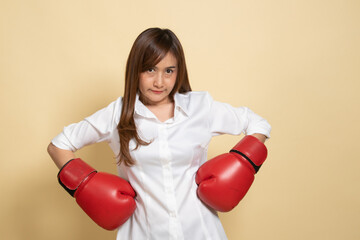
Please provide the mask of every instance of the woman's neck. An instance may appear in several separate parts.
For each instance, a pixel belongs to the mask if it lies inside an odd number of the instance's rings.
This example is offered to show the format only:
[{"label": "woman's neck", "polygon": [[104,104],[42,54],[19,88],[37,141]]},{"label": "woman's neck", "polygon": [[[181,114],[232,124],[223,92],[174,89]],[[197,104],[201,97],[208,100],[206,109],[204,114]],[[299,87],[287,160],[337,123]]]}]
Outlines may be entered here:
[{"label": "woman's neck", "polygon": [[159,121],[163,122],[174,117],[174,105],[175,105],[173,101],[170,102],[161,104],[162,105],[145,105],[157,118]]}]

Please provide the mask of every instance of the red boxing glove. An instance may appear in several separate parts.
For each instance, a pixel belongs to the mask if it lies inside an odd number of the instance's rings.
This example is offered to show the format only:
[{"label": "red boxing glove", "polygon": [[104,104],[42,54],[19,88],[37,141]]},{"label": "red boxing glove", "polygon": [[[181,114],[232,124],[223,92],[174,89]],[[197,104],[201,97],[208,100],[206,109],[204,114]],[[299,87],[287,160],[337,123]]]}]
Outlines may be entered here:
[{"label": "red boxing glove", "polygon": [[77,203],[92,220],[104,229],[113,230],[117,228],[121,225],[132,215],[136,208],[136,204],[134,198],[136,194],[130,184],[125,180],[115,175],[102,172],[97,173],[97,171],[79,158],[68,161],[58,173],[58,178],[59,182],[70,195],[76,198]]},{"label": "red boxing glove", "polygon": [[254,179],[254,176],[267,157],[267,150],[264,144],[255,137],[250,135],[243,138],[230,152],[218,156],[204,163],[199,169],[196,175],[196,182],[198,185],[197,193],[200,199],[206,204],[217,211],[226,212],[231,210],[238,204],[248,191]]}]

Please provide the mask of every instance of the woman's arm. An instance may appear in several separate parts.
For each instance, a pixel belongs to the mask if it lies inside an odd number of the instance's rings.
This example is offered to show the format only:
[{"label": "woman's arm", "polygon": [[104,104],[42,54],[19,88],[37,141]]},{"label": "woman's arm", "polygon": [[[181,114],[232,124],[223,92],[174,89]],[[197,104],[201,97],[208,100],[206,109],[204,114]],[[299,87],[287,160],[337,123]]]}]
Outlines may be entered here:
[{"label": "woman's arm", "polygon": [[263,143],[265,143],[265,142],[267,138],[265,135],[259,133],[255,133],[251,135],[255,137]]},{"label": "woman's arm", "polygon": [[74,153],[72,151],[68,150],[61,149],[50,143],[47,149],[48,152],[50,156],[58,168],[61,169],[63,165],[69,161],[70,160],[76,158]]}]

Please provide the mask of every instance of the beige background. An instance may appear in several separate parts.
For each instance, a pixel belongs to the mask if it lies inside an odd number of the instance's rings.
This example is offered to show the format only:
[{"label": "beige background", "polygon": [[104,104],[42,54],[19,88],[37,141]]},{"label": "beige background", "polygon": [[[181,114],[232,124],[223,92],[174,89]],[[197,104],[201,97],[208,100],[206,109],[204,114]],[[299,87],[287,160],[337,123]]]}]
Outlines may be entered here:
[{"label": "beige background", "polygon": [[[1,239],[11,240],[66,239],[70,240],[95,239],[115,239],[115,233],[103,230],[94,224],[58,184],[56,179],[57,169],[46,153],[47,143],[67,125],[78,121],[105,106],[122,94],[125,62],[132,44],[138,34],[146,28],[156,26],[171,28],[179,37],[184,47],[193,89],[209,91],[215,99],[237,106],[246,105],[267,119],[273,127],[272,138],[268,143],[269,157],[259,173],[251,190],[238,207],[230,213],[219,214],[230,240],[242,239],[247,240],[360,239],[359,146],[360,124],[360,45],[360,0],[336,0],[210,1],[114,1],[1,0],[0,5],[0,85],[1,142],[0,160],[0,225]],[[81,149],[77,154],[99,170],[116,173],[111,149],[104,143]],[[229,150],[240,137],[222,136],[212,140],[209,155],[211,157]]]}]

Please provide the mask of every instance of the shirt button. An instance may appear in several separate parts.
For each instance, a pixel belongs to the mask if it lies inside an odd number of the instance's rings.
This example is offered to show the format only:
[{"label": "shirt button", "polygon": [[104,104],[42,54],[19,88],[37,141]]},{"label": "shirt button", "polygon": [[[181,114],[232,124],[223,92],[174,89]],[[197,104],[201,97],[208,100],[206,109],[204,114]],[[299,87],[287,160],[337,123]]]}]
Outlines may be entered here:
[{"label": "shirt button", "polygon": [[175,218],[176,216],[176,215],[175,211],[171,211],[170,213],[170,217]]}]

